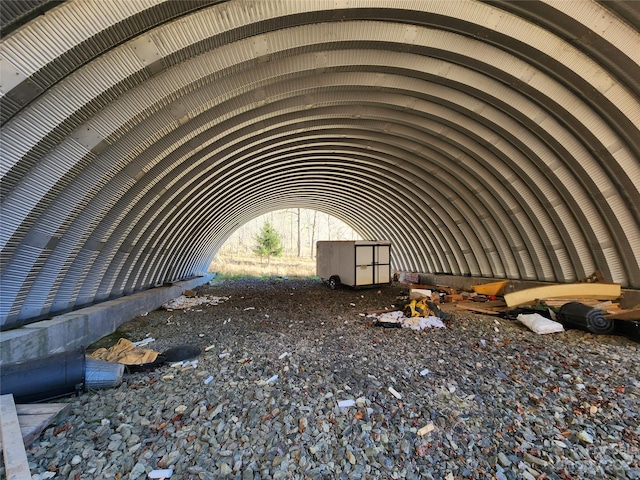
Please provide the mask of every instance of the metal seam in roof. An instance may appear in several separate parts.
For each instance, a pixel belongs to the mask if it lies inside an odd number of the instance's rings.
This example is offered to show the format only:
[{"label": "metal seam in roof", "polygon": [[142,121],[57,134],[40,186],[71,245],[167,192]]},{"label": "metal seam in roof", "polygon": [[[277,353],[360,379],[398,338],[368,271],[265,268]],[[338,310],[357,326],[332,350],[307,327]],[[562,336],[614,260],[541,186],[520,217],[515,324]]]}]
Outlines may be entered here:
[{"label": "metal seam in roof", "polygon": [[[573,281],[599,268],[607,279],[640,289],[639,88],[631,72],[640,71],[637,51],[628,46],[640,41],[639,33],[603,5],[585,0],[581,7],[553,2],[532,5],[473,1],[448,2],[407,0],[389,7],[376,0],[352,0],[337,12],[333,1],[248,3],[231,0],[224,2],[114,2],[115,9],[103,13],[101,3],[67,1],[1,39],[0,105],[3,109],[0,166],[2,207],[0,316],[2,329],[59,311],[129,293],[200,272],[239,223],[275,209],[309,204],[345,220],[360,232],[393,240],[396,266],[409,270],[549,281]],[[47,45],[75,23],[82,22],[73,37]],[[575,41],[588,32],[591,42]],[[555,13],[548,21],[540,12]],[[415,218],[421,226],[406,227]]]}]

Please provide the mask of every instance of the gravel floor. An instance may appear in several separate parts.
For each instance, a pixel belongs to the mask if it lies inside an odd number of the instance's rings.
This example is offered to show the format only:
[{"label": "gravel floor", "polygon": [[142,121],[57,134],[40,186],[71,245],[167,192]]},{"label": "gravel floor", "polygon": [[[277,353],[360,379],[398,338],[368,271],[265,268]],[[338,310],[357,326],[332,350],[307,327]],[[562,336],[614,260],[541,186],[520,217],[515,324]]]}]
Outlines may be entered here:
[{"label": "gravel floor", "polygon": [[[149,335],[157,340],[148,346],[158,351],[185,344],[213,347],[199,356],[197,368],[163,366],[149,372],[126,374],[122,385],[69,398],[72,409],[66,424],[48,428],[26,451],[34,479],[144,479],[151,470],[172,468],[172,479],[362,479],[391,478],[466,479],[567,479],[640,478],[640,344],[621,337],[593,335],[574,330],[552,335],[536,335],[517,322],[480,315],[455,313],[445,329],[420,330],[376,328],[363,312],[393,307],[404,285],[355,291],[348,289],[330,290],[320,282],[281,279],[227,281],[198,292],[230,298],[217,305],[201,306],[189,311],[155,311],[128,323],[106,342],[124,334],[134,341]],[[351,400],[353,407],[337,406]]]}]

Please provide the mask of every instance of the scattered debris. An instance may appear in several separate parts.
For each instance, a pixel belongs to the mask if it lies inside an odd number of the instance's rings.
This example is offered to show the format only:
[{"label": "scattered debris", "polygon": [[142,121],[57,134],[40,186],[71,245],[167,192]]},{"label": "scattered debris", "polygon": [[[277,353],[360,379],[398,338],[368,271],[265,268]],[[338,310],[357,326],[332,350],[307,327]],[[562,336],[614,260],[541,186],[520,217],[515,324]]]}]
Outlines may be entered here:
[{"label": "scattered debris", "polygon": [[429,423],[418,430],[417,433],[419,436],[423,436],[435,430],[435,425],[434,427],[433,423]]},{"label": "scattered debris", "polygon": [[373,313],[368,315],[367,318],[373,318],[375,326],[380,326],[388,328],[400,328],[402,325],[402,321],[405,317],[402,311],[397,310],[389,312],[384,312],[377,314]]},{"label": "scattered debris", "polygon": [[258,385],[262,386],[267,385],[273,383],[277,380],[279,376],[276,374],[266,380],[260,380],[256,382]]},{"label": "scattered debris", "polygon": [[195,369],[198,367],[198,361],[197,359],[195,360],[187,361],[183,362],[182,369],[185,370],[192,368]]},{"label": "scattered debris", "polygon": [[400,304],[400,309],[371,311],[366,316],[374,319],[374,325],[389,328],[410,328],[414,330],[422,330],[428,328],[447,328],[443,322],[449,319],[449,314],[443,311],[439,306],[440,293],[411,285],[409,296],[404,296],[398,297]]},{"label": "scattered debris", "polygon": [[132,342],[134,347],[141,347],[146,345],[155,341],[156,340],[152,337],[148,336],[147,337],[140,341],[134,342]]},{"label": "scattered debris", "polygon": [[355,406],[355,400],[351,399],[345,399],[347,400],[342,400],[338,401],[338,407],[341,408],[346,408]]},{"label": "scattered debris", "polygon": [[506,303],[502,300],[486,301],[480,305],[472,301],[468,301],[458,302],[454,307],[458,309],[472,311],[476,313],[484,314],[489,315],[503,315],[507,310]]},{"label": "scattered debris", "polygon": [[388,391],[396,398],[400,400],[402,399],[402,395],[396,390],[392,387],[388,387]]},{"label": "scattered debris", "polygon": [[453,303],[462,301],[464,299],[463,295],[459,294],[452,294],[450,295],[445,295],[444,298],[444,303]]},{"label": "scattered debris", "polygon": [[179,310],[188,310],[201,305],[216,305],[225,301],[228,300],[228,297],[219,297],[211,295],[207,295],[191,297],[187,297],[186,295],[182,295],[162,305],[162,308],[168,311]]},{"label": "scattered debris", "polygon": [[603,283],[605,282],[603,274],[599,270],[595,270],[591,275],[585,277],[578,282],[582,283]]},{"label": "scattered debris", "polygon": [[158,470],[153,470],[148,474],[148,478],[153,479],[166,479],[171,477],[173,473],[173,469],[160,469]]},{"label": "scattered debris", "polygon": [[212,382],[214,378],[213,376],[209,376],[208,378],[204,380],[204,384],[207,385]]},{"label": "scattered debris", "polygon": [[431,298],[431,297],[433,293],[431,290],[422,288],[410,288],[409,298],[412,300],[416,299],[425,298],[423,297]]},{"label": "scattered debris", "polygon": [[544,334],[563,332],[564,328],[562,324],[549,319],[537,313],[531,314],[519,314],[517,319],[535,333]]},{"label": "scattered debris", "polygon": [[423,330],[427,328],[447,328],[443,322],[440,318],[433,316],[423,317],[415,318],[417,317],[403,319],[402,324],[403,327],[410,328],[414,330]]}]

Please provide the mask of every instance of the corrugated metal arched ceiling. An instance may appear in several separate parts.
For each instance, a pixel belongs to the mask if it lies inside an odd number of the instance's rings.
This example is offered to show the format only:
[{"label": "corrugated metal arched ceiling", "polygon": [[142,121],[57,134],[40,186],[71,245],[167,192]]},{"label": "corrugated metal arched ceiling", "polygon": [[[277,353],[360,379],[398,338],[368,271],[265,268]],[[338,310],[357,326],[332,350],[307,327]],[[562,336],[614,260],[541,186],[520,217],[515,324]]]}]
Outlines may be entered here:
[{"label": "corrugated metal arched ceiling", "polygon": [[640,86],[639,9],[633,2],[529,2],[333,0],[149,1],[34,1],[12,4],[2,17],[0,118],[2,123],[1,319],[4,327],[204,272],[223,241],[242,224],[267,211],[290,207],[316,208],[342,219],[366,238],[387,238],[393,241],[395,266],[403,270],[561,282],[575,281],[597,269],[609,280],[634,288],[640,287]]}]

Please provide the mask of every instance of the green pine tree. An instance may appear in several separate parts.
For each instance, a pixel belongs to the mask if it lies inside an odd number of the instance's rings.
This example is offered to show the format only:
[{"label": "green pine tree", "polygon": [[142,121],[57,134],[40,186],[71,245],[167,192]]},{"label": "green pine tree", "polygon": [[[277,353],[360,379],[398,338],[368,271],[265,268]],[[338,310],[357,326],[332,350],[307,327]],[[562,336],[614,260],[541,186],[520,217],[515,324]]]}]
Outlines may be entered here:
[{"label": "green pine tree", "polygon": [[283,247],[281,244],[281,236],[268,221],[265,221],[261,229],[260,234],[255,237],[257,244],[253,250],[254,254],[263,258],[266,256],[269,264],[271,257],[278,257],[282,255],[283,251]]}]

